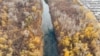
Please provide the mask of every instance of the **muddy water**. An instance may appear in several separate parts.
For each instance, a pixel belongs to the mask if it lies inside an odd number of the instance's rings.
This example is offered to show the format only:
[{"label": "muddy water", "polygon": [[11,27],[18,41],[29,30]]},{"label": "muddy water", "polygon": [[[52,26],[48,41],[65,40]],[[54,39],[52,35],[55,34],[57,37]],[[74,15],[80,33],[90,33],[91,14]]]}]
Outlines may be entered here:
[{"label": "muddy water", "polygon": [[51,19],[51,17],[49,13],[49,6],[44,2],[46,1],[42,0],[43,6],[43,10],[42,21],[43,19],[42,23],[42,27],[44,34],[44,38],[43,36],[44,42],[44,56],[58,56],[57,48],[57,44],[56,37],[53,30]]}]

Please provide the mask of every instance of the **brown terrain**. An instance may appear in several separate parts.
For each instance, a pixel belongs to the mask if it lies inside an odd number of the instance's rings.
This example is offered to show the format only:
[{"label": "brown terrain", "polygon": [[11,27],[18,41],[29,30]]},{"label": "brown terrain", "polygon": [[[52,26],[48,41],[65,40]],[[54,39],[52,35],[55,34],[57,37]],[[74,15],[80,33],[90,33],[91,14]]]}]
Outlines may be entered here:
[{"label": "brown terrain", "polygon": [[41,0],[0,0],[0,56],[42,56],[42,51],[43,53],[42,47],[43,49],[42,44],[43,46],[42,39],[42,35],[43,37],[41,29],[42,15],[42,9]]},{"label": "brown terrain", "polygon": [[100,53],[100,29],[98,21],[97,22],[96,18],[92,12],[88,9],[84,7],[85,6],[81,4],[79,0],[46,0],[47,4],[48,3],[50,10],[51,17],[55,32],[56,36],[57,36],[58,44],[59,56],[100,56],[99,51]]},{"label": "brown terrain", "polygon": [[[43,38],[43,33],[41,28],[42,20],[42,13],[43,8],[41,0],[0,0],[0,56],[44,56],[44,52],[43,45],[44,47]],[[93,13],[83,5],[81,3],[79,0],[45,0],[49,6],[50,12],[51,17],[54,30],[56,36],[57,42],[57,47],[59,55],[60,56],[100,56],[100,24],[97,20]],[[55,36],[49,35],[48,33],[47,37],[55,37]],[[51,39],[49,39],[52,41],[55,41]],[[53,31],[49,32],[52,33],[52,32]],[[54,47],[56,45],[55,43]],[[50,45],[49,47],[51,47]]]}]

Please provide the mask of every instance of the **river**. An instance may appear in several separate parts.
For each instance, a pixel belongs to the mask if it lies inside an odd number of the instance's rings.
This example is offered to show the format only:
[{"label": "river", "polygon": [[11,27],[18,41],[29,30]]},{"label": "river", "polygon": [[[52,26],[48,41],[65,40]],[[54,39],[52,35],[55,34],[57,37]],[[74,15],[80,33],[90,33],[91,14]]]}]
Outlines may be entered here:
[{"label": "river", "polygon": [[49,6],[44,2],[46,1],[42,0],[43,5],[43,9],[42,22],[42,27],[44,35],[43,40],[44,38],[44,49],[43,47],[44,51],[44,56],[58,56],[57,46],[57,42],[55,34],[53,30],[52,22],[51,21],[51,17],[49,13]]}]

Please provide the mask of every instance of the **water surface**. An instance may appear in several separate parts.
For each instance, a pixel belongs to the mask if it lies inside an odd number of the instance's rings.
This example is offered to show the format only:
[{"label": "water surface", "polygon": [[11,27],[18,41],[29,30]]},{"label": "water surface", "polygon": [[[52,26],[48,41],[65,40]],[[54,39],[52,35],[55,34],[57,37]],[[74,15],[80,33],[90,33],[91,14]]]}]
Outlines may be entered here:
[{"label": "water surface", "polygon": [[44,2],[46,1],[42,0],[43,4],[43,10],[42,21],[43,19],[42,23],[42,27],[44,34],[44,38],[43,36],[44,42],[44,56],[58,56],[57,47],[57,43],[55,34],[53,30],[51,19],[51,17],[49,13],[49,6]]}]

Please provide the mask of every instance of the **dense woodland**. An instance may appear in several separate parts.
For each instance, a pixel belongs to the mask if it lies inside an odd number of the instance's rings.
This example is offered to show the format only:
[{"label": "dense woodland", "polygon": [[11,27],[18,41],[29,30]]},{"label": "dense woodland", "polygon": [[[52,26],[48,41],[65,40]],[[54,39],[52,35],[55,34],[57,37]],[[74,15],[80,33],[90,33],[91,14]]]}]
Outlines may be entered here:
[{"label": "dense woodland", "polygon": [[[41,28],[42,21],[43,5],[41,0],[0,0],[0,56],[100,56],[100,24],[96,18],[92,11],[91,11],[87,8],[78,0],[45,0],[45,1],[49,7],[50,11],[49,11],[50,13],[53,26],[53,29],[48,29],[48,32],[45,34],[44,34],[42,29]],[[53,54],[51,53],[49,53],[49,49],[52,52],[54,51],[53,46],[55,46],[57,50]],[[52,45],[47,46],[49,40],[50,40]],[[48,37],[48,41],[47,39],[46,41],[44,36]],[[45,46],[49,47],[46,50]],[[52,55],[55,53],[56,53],[56,55]],[[50,49],[49,48],[52,46],[52,48]],[[53,38],[54,40],[50,39]],[[48,55],[49,54],[51,55]]]}]

